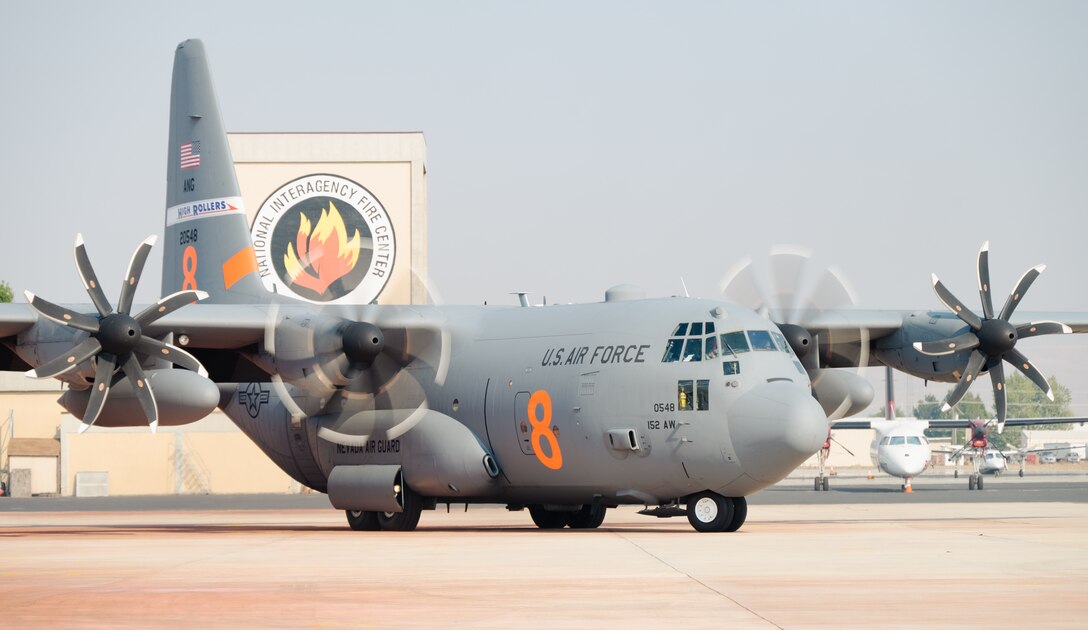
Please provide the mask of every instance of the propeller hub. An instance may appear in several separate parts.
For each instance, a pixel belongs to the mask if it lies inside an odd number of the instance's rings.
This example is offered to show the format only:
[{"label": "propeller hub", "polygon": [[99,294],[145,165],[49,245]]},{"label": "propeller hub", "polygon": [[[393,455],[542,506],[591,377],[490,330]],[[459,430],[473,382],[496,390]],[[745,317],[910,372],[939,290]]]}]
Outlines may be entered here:
[{"label": "propeller hub", "polygon": [[344,327],[342,334],[344,354],[354,363],[369,365],[382,351],[384,347],[384,335],[379,327],[366,322],[352,322]]},{"label": "propeller hub", "polygon": [[115,313],[103,318],[100,322],[100,328],[97,337],[104,351],[119,357],[125,356],[135,348],[142,336],[142,331],[138,322],[127,314]]},{"label": "propeller hub", "polygon": [[783,335],[798,358],[804,358],[815,344],[813,339],[808,330],[801,326],[794,324],[777,324]]},{"label": "propeller hub", "polygon": [[1015,327],[1002,319],[988,319],[983,322],[978,334],[980,349],[988,355],[993,356],[1000,356],[1011,350],[1015,345],[1018,337]]}]

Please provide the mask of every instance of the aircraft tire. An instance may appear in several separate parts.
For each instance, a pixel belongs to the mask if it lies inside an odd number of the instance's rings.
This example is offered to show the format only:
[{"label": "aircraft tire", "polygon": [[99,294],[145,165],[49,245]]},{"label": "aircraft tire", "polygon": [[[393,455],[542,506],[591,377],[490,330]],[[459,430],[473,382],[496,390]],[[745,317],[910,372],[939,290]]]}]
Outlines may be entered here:
[{"label": "aircraft tire", "polygon": [[821,487],[824,492],[829,491],[829,478],[827,477],[823,477]]},{"label": "aircraft tire", "polygon": [[348,523],[350,528],[355,531],[376,531],[380,529],[377,513],[364,511],[352,510],[345,510]]},{"label": "aircraft tire", "polygon": [[528,508],[532,519],[538,528],[543,529],[560,529],[566,526],[569,522],[571,518],[571,513],[565,512],[557,512],[545,510],[543,506],[535,505]]},{"label": "aircraft tire", "polygon": [[571,529],[594,529],[600,527],[604,520],[608,507],[601,504],[595,513],[592,504],[586,504],[579,510],[568,515],[568,524]]},{"label": "aircraft tire", "polygon": [[421,497],[405,485],[403,493],[403,511],[398,513],[376,513],[380,528],[384,531],[412,531],[417,527],[422,509]]},{"label": "aircraft tire", "polygon": [[732,499],[733,505],[733,515],[729,525],[723,530],[726,532],[735,532],[743,525],[746,519],[747,511],[747,506],[746,497],[736,497]]},{"label": "aircraft tire", "polygon": [[957,468],[955,471],[954,469],[954,478],[958,478],[959,474],[959,472]]},{"label": "aircraft tire", "polygon": [[976,489],[980,491],[984,489],[984,485],[983,480],[984,482],[982,475],[979,475],[978,478],[976,485]]},{"label": "aircraft tire", "polygon": [[971,491],[975,490],[976,482],[975,474],[974,476],[973,474],[969,477],[969,481],[968,485],[969,491]]},{"label": "aircraft tire", "polygon": [[1024,471],[1022,470],[1020,470],[1018,474],[1019,474],[1019,477],[1023,478],[1024,476]]},{"label": "aircraft tire", "polygon": [[707,533],[725,531],[732,522],[734,509],[734,500],[710,491],[704,491],[694,495],[687,501],[687,515],[689,522],[696,531]]}]

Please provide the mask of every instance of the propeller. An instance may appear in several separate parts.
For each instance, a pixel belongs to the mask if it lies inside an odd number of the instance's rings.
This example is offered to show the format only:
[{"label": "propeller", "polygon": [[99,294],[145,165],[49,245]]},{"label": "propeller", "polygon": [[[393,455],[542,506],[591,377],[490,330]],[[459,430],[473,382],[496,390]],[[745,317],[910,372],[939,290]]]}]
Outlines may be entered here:
[{"label": "propeller", "polygon": [[853,306],[857,301],[854,292],[837,267],[814,264],[810,250],[793,246],[777,246],[770,251],[764,265],[756,265],[750,256],[743,258],[725,274],[720,284],[723,296],[730,301],[747,306],[778,324],[796,354],[808,370],[831,364],[836,355],[844,357],[849,365],[868,365],[868,336],[866,330],[858,330],[855,334],[831,336],[819,340],[817,319],[822,312]]},{"label": "propeller", "polygon": [[[399,435],[411,428],[422,415],[416,412],[427,408],[427,394],[419,379],[425,367],[433,369],[435,382],[443,385],[448,370],[450,339],[440,322],[423,320],[415,310],[389,306],[341,306],[329,308],[315,317],[310,309],[298,310],[285,305],[271,308],[266,331],[265,351],[274,356],[276,365],[273,383],[281,398],[288,402],[293,415],[304,416],[338,413],[345,408],[392,412],[398,419],[397,426],[386,433]],[[366,439],[367,435],[348,435],[324,428],[318,433],[322,438],[335,443],[354,445]],[[309,396],[297,396],[301,391]]]},{"label": "propeller", "polygon": [[131,315],[132,301],[146,261],[156,238],[153,234],[141,243],[132,256],[115,311],[104,294],[91,264],[81,234],[77,234],[74,253],[77,270],[97,312],[97,316],[78,312],[48,301],[29,291],[24,292],[28,302],[42,316],[59,324],[87,333],[86,337],[71,350],[27,372],[28,376],[36,378],[57,377],[76,369],[88,360],[92,361],[95,378],[80,429],[80,434],[94,424],[103,409],[112,386],[124,379],[129,381],[153,432],[157,429],[158,412],[153,391],[138,357],[161,359],[206,376],[206,371],[196,358],[179,348],[144,334],[143,329],[164,316],[186,305],[208,297],[206,292],[193,290],[181,291],[165,297],[135,315]]},{"label": "propeller", "polygon": [[940,356],[963,352],[970,352],[965,369],[941,410],[948,411],[962,399],[981,371],[987,371],[991,379],[999,431],[1003,428],[1006,416],[1006,397],[1003,361],[1007,361],[1027,377],[1053,401],[1053,393],[1045,377],[1015,346],[1019,339],[1042,335],[1072,333],[1071,329],[1062,323],[1051,321],[1034,322],[1014,327],[1009,320],[1028,289],[1045,268],[1045,264],[1036,266],[1023,274],[999,312],[995,317],[991,293],[988,260],[989,244],[988,240],[981,246],[978,256],[978,283],[982,309],[982,317],[972,311],[943,285],[934,273],[932,279],[934,290],[942,303],[969,327],[969,331],[950,338],[934,341],[913,343],[915,349],[927,355]]}]

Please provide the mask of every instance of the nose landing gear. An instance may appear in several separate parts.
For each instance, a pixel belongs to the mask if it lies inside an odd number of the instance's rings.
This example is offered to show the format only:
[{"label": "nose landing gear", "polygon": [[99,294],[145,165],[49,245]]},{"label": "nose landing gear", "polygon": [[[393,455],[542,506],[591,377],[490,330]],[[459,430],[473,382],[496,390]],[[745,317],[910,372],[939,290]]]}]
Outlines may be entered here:
[{"label": "nose landing gear", "polygon": [[692,496],[687,503],[687,517],[693,528],[700,532],[735,532],[741,527],[746,519],[747,511],[747,503],[744,497],[729,498],[710,491],[705,491]]}]

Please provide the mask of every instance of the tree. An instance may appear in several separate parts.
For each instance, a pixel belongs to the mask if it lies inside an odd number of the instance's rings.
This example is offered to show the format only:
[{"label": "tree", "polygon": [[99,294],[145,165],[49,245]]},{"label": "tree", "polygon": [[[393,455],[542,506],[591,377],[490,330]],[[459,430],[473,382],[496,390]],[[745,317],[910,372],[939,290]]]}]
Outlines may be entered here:
[{"label": "tree", "polygon": [[0,303],[7,303],[12,301],[13,297],[13,293],[11,287],[5,282],[0,280]]}]

